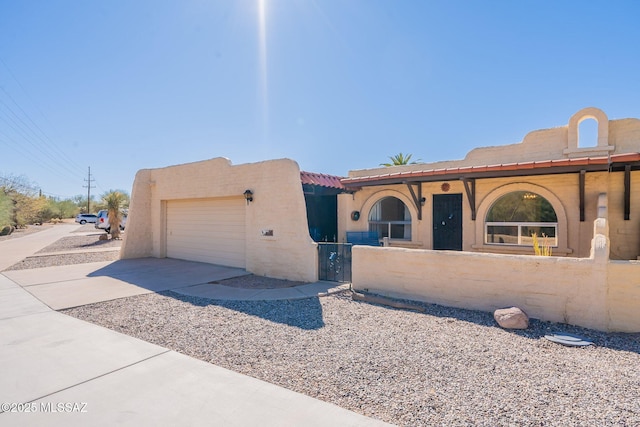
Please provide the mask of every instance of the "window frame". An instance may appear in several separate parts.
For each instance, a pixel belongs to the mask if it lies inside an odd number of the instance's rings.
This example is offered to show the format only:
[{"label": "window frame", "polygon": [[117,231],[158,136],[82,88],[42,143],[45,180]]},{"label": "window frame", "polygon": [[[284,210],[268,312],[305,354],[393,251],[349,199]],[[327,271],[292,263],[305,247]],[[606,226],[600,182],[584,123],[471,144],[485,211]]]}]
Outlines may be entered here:
[{"label": "window frame", "polygon": [[[485,245],[518,247],[531,247],[533,242],[524,242],[523,239],[530,236],[525,236],[522,230],[525,227],[542,227],[554,229],[554,235],[552,238],[552,244],[548,245],[554,248],[559,248],[558,223],[558,214],[552,202],[549,201],[548,198],[540,194],[536,191],[525,190],[520,188],[505,192],[494,199],[489,206],[485,214],[485,218],[483,226],[483,241]],[[540,197],[551,207],[556,221],[550,221],[546,222],[540,221],[486,221],[496,204],[513,193],[522,193],[525,198],[529,194]],[[517,243],[505,242],[500,242],[490,241],[489,227],[517,227]],[[550,236],[544,236],[549,240]],[[544,238],[542,235],[538,237]]]},{"label": "window frame", "polygon": [[485,244],[485,224],[489,210],[500,197],[514,191],[523,191],[535,193],[545,198],[552,206],[556,214],[557,226],[557,247],[553,251],[554,255],[571,256],[576,251],[568,246],[569,235],[568,216],[562,201],[554,192],[537,182],[541,178],[535,177],[525,177],[524,180],[509,182],[498,181],[495,185],[492,179],[488,180],[487,185],[494,188],[489,190],[479,201],[477,209],[477,219],[474,223],[475,240],[470,246],[472,250],[481,252],[496,253],[530,254],[532,247],[500,244]]},{"label": "window frame", "polygon": [[[489,245],[504,246],[527,247],[531,247],[532,243],[523,243],[522,240],[523,236],[522,229],[524,227],[537,227],[554,228],[554,236],[553,238],[546,236],[547,239],[553,239],[552,244],[548,245],[557,249],[558,245],[558,222],[489,222],[485,221],[484,226],[484,244]],[[490,242],[488,229],[490,226],[517,227],[518,234],[517,235],[517,239],[518,243],[494,242]]]},{"label": "window frame", "polygon": [[[369,231],[378,231],[378,227],[386,225],[388,238],[392,241],[397,241],[408,242],[412,241],[413,223],[411,211],[405,202],[398,197],[391,195],[387,195],[377,200],[370,208],[367,218]],[[407,220],[371,220],[372,213],[382,201],[389,198],[395,199],[403,205],[405,215],[410,218]],[[399,237],[391,237],[392,225],[403,225],[403,235],[409,235],[409,237],[397,238]],[[380,234],[378,239],[382,240],[385,236]],[[380,206],[380,213],[382,210]],[[407,226],[409,227],[407,231]]]}]

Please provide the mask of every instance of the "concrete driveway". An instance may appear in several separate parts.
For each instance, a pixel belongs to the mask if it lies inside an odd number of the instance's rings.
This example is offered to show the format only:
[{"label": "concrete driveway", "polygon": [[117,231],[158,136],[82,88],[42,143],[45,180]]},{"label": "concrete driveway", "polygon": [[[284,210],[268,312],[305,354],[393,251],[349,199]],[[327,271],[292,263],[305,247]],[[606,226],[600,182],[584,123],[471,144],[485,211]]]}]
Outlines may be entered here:
[{"label": "concrete driveway", "polygon": [[340,284],[333,282],[320,282],[280,289],[243,289],[211,284],[213,282],[249,274],[243,269],[172,259],[143,258],[109,262],[81,264],[25,270],[6,271],[2,274],[7,277],[54,310],[60,310],[105,301],[150,293],[169,290],[183,295],[222,300],[278,300],[308,298],[340,291],[348,288],[349,284]]},{"label": "concrete driveway", "polygon": [[104,301],[161,291],[179,289],[244,275],[248,274],[245,270],[208,264],[170,259],[144,258],[111,262],[93,263],[60,266],[26,270],[6,271],[3,274],[14,282],[25,288],[28,292],[53,309],[58,310]]}]

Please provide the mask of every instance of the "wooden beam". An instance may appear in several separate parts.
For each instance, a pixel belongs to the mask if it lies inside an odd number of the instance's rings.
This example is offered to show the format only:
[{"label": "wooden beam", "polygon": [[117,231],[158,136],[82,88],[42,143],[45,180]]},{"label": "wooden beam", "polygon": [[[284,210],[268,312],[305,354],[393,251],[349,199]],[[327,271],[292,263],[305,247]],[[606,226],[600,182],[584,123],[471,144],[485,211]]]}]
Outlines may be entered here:
[{"label": "wooden beam", "polygon": [[631,165],[625,165],[624,178],[624,220],[630,220],[630,205],[631,183],[630,175],[631,169]]},{"label": "wooden beam", "polygon": [[580,219],[581,223],[585,221],[585,184],[586,170],[580,170],[579,177],[579,201]]},{"label": "wooden beam", "polygon": [[476,189],[475,185],[476,179],[474,178],[471,179],[462,177],[461,179],[464,185],[467,197],[470,207],[472,220],[476,221]]},{"label": "wooden beam", "polygon": [[[409,190],[413,200],[418,213],[418,220],[422,220],[422,183],[420,182],[415,183],[411,182],[405,182]],[[417,188],[417,195],[413,188],[414,184]]]}]

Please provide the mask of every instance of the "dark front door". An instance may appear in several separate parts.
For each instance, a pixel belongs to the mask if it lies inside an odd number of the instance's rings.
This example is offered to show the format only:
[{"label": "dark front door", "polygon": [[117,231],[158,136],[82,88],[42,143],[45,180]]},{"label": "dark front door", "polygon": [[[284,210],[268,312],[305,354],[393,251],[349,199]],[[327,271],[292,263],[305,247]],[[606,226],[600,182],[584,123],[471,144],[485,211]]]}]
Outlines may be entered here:
[{"label": "dark front door", "polygon": [[433,196],[433,249],[440,250],[462,250],[462,194],[439,194]]}]

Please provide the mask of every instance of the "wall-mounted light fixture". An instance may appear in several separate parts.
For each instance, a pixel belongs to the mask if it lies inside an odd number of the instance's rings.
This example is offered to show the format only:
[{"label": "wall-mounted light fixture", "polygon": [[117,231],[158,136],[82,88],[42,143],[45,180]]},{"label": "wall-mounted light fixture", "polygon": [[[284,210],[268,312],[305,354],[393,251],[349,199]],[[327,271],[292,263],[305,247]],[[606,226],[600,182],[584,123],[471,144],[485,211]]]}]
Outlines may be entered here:
[{"label": "wall-mounted light fixture", "polygon": [[423,196],[420,200],[421,205],[424,206],[426,203],[426,198],[424,197]]},{"label": "wall-mounted light fixture", "polygon": [[247,206],[248,205],[250,201],[251,203],[253,200],[253,192],[249,189],[247,189],[243,194],[247,202]]}]

